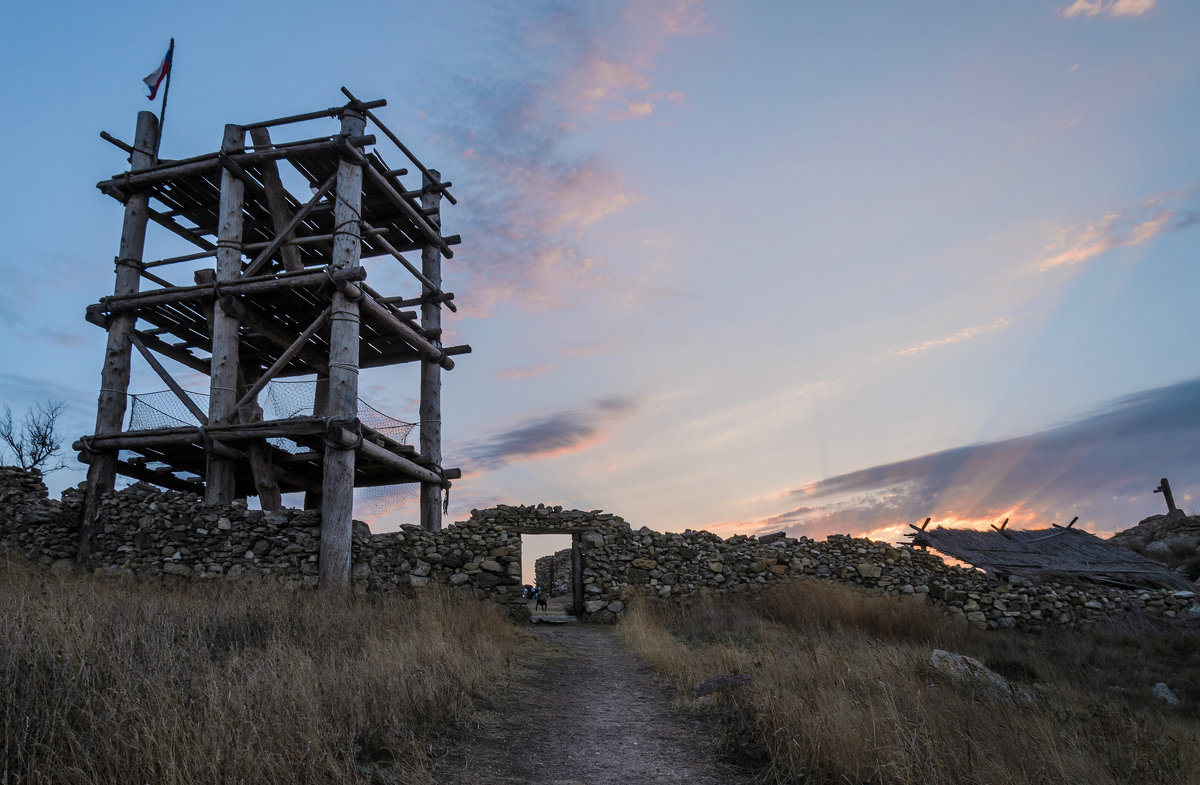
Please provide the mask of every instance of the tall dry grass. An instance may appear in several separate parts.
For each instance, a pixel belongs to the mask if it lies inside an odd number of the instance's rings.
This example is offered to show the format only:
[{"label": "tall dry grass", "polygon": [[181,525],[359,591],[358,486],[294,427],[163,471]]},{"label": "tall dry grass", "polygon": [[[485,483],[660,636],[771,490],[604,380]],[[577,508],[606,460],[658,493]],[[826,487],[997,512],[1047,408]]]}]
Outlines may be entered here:
[{"label": "tall dry grass", "polygon": [[159,785],[234,783],[425,783],[438,736],[470,728],[473,702],[503,682],[526,636],[504,620],[496,608],[432,592],[415,599],[387,596],[341,602],[321,595],[242,586],[124,587],[87,579],[57,580],[8,564],[0,567],[0,783],[152,783]]},{"label": "tall dry grass", "polygon": [[[1046,638],[990,633],[969,634],[919,602],[866,594],[829,582],[811,581],[776,588],[755,599],[699,603],[686,610],[636,603],[618,630],[627,643],[666,677],[686,707],[708,713],[724,727],[730,751],[754,766],[765,783],[981,783],[1121,783],[1200,783],[1200,723],[1186,710],[1170,710],[1150,696],[1151,682],[1124,682],[1121,691],[1109,689],[1116,674],[1108,670],[1120,656],[1095,650],[1092,663],[1081,663],[1083,652],[1122,636],[1112,631]],[[1200,658],[1200,634],[1156,628],[1153,633],[1142,630],[1138,651],[1124,650],[1121,656],[1133,659],[1123,674],[1148,676],[1172,670],[1176,686],[1200,670],[1188,648]],[[1032,703],[996,695],[982,684],[954,682],[928,665],[933,647],[976,656],[1006,673],[1034,696]],[[717,674],[749,673],[751,681],[695,699],[694,687]]]}]

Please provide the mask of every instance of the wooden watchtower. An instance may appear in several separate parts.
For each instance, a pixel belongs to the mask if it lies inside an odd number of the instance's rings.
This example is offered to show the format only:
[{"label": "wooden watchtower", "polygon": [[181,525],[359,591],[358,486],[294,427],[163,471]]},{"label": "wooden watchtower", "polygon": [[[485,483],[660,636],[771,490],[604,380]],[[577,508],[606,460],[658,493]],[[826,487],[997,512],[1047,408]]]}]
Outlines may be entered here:
[{"label": "wooden watchtower", "polygon": [[[97,185],[125,206],[114,294],[87,308],[87,319],[108,331],[95,432],[74,444],[89,467],[80,541],[80,563],[89,557],[100,492],[113,488],[117,473],[176,490],[201,492],[207,504],[220,504],[257,494],[264,510],[280,507],[280,493],[306,491],[306,507],[321,508],[320,585],[340,589],[349,585],[354,487],[420,483],[421,526],[434,531],[441,529],[442,492],[461,472],[441,467],[440,371],[454,367],[452,356],[470,352],[470,346],[442,346],[441,307],[455,310],[452,294],[441,290],[441,262],[460,238],[441,234],[440,201],[456,202],[437,171],[426,168],[372,112],[386,101],[360,102],[343,87],[349,103],[329,109],[246,125],[226,125],[219,151],[181,160],[158,160],[158,120],[151,112],[139,112],[134,144],[101,135],[130,154],[131,169]],[[419,451],[363,424],[358,417],[359,370],[410,362],[420,362]],[[197,421],[194,426],[124,430],[132,350],[136,349]],[[270,381],[287,377],[316,377],[313,410],[283,419],[265,419],[257,398]],[[410,295],[384,296],[367,284],[364,260],[375,258],[406,271],[416,282]],[[144,262],[145,231],[151,222],[190,242],[196,252]],[[207,411],[173,378],[159,356],[209,376]],[[272,129],[324,118],[341,121],[333,135],[290,141],[272,140]],[[414,169],[389,167],[365,127],[369,119]],[[292,182],[305,182],[312,193],[298,196],[283,185],[281,163]],[[168,269],[193,273],[186,285],[165,278]],[[407,188],[403,176],[421,177],[419,188]],[[420,252],[419,268],[403,254]]]}]

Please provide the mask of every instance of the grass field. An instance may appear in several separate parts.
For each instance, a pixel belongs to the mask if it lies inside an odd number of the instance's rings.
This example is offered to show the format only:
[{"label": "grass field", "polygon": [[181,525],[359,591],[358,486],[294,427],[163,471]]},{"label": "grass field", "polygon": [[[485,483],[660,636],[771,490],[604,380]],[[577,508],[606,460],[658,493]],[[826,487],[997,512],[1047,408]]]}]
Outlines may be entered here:
[{"label": "grass field", "polygon": [[[812,580],[778,587],[756,598],[697,603],[687,609],[637,603],[618,630],[627,643],[666,677],[686,709],[707,713],[723,727],[730,753],[752,766],[765,783],[1086,783],[1090,785],[1200,783],[1200,631],[1168,627],[1148,619],[1086,633],[1057,633],[1034,637],[1004,633],[968,633],[920,602],[868,594],[829,582]],[[933,647],[974,656],[1033,695],[1032,702],[992,694],[980,683],[955,681],[929,666]],[[748,674],[745,686],[728,686],[696,699],[693,688],[718,674]],[[1151,686],[1162,680],[1183,694],[1183,706],[1170,709],[1153,696]]]},{"label": "grass field", "polygon": [[0,568],[0,783],[140,784],[167,785],[235,783],[425,783],[430,759],[437,753],[437,736],[470,730],[476,699],[503,684],[528,635],[504,620],[497,608],[431,591],[414,600],[391,595],[343,602],[314,593],[289,594],[273,589],[233,584],[177,587],[111,585],[88,578],[57,580],[10,564]]}]

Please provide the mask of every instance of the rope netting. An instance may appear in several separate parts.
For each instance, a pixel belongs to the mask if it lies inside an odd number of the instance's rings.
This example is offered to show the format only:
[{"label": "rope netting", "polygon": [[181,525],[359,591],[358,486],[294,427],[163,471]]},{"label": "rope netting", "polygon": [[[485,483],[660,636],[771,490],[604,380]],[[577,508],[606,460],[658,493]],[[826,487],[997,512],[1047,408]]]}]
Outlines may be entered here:
[{"label": "rope netting", "polygon": [[[156,392],[130,395],[130,416],[128,430],[148,430],[152,429],[197,426],[200,422],[175,394],[169,390]],[[319,385],[327,385],[327,381],[270,381],[258,398],[266,421],[313,415]],[[385,414],[359,398],[356,417],[365,425],[401,443],[405,443],[416,425]],[[209,394],[189,391],[186,393],[201,411],[207,411],[209,406]],[[280,439],[271,442],[289,441]]]},{"label": "rope netting", "polygon": [[[201,422],[172,391],[163,391],[130,395],[130,410],[128,430],[149,430],[165,428],[195,427]],[[310,381],[270,381],[257,400],[262,409],[264,420],[274,420],[313,415],[319,385],[328,385],[327,380]],[[415,504],[420,498],[420,484],[404,484],[356,489],[355,497],[355,516],[372,522]],[[383,413],[359,398],[356,417],[365,425],[405,445],[416,425]],[[299,453],[308,449],[286,438],[268,439],[273,446],[290,453]],[[209,394],[189,391],[187,395],[201,412],[209,411]]]}]

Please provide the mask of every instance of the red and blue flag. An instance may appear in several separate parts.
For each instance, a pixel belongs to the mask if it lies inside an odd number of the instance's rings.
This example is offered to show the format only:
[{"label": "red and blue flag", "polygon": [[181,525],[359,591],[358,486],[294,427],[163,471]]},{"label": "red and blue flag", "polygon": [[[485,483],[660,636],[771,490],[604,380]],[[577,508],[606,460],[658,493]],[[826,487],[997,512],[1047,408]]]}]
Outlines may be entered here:
[{"label": "red and blue flag", "polygon": [[169,76],[172,64],[174,43],[173,38],[167,52],[159,66],[143,80],[150,90],[148,100],[154,99],[163,80]]}]

